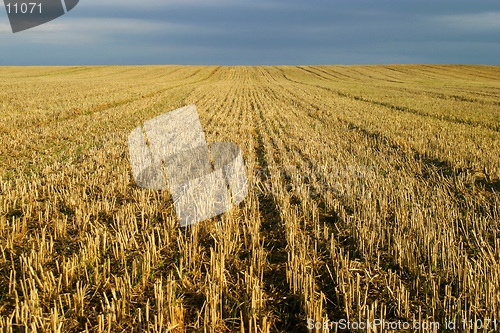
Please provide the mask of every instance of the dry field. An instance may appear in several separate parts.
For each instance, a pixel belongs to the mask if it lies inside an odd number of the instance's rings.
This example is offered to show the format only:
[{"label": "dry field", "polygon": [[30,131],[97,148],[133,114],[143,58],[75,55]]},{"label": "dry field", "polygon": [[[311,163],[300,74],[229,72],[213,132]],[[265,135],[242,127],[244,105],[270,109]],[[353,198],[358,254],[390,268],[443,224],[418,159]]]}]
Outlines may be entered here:
[{"label": "dry field", "polygon": [[[457,331],[475,331],[461,322],[483,324],[477,332],[494,332],[493,321],[486,330],[487,319],[500,319],[500,67],[476,66],[390,65],[384,66],[240,67],[153,66],[149,67],[2,67],[0,75],[0,332],[308,332],[308,318],[319,322],[346,319],[354,322],[375,320],[440,323],[426,331],[442,332],[446,321],[456,320]],[[225,141],[240,144],[246,164],[250,193],[238,207],[218,217],[186,228],[180,228],[168,191],[142,190],[135,185],[129,165],[127,138],[132,129],[155,116],[189,104],[196,104],[208,142]],[[378,327],[370,332],[392,331]]]}]

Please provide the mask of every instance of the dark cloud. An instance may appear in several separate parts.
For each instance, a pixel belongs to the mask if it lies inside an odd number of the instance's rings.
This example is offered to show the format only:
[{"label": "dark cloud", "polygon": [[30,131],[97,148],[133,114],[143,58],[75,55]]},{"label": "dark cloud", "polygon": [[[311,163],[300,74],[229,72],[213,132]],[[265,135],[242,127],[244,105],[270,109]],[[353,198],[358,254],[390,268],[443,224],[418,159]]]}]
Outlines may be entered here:
[{"label": "dark cloud", "polygon": [[[498,64],[497,56],[500,52],[500,24],[495,23],[500,14],[497,1],[442,1],[354,0],[329,1],[277,0],[229,1],[194,2],[146,1],[136,5],[120,5],[119,1],[102,3],[83,2],[70,13],[53,23],[62,25],[60,30],[32,32],[21,34],[0,34],[0,44],[8,46],[10,54],[0,59],[0,65],[29,64],[184,64],[350,64],[407,63],[463,63]],[[22,55],[26,53],[39,55],[35,59]]]}]

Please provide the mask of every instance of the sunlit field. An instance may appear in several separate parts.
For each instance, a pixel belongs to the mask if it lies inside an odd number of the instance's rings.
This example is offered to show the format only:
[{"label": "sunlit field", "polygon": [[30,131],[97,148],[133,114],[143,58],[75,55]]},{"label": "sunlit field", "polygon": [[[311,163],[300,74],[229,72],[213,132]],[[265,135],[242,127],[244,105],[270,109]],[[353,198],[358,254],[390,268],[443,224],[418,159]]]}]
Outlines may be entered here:
[{"label": "sunlit field", "polygon": [[[0,67],[0,329],[10,332],[308,332],[308,323],[382,321],[432,324],[427,332],[443,332],[446,322],[456,321],[456,331],[495,332],[500,326],[500,290],[500,66],[385,65],[379,66],[231,67],[171,66],[122,67]],[[218,217],[184,228],[180,227],[169,191],[145,190],[136,186],[130,168],[127,139],[133,129],[157,115],[195,103],[208,142],[234,142],[242,148],[250,190],[243,203]],[[378,326],[364,332],[384,332],[392,330]],[[322,328],[310,332],[329,332]]]}]

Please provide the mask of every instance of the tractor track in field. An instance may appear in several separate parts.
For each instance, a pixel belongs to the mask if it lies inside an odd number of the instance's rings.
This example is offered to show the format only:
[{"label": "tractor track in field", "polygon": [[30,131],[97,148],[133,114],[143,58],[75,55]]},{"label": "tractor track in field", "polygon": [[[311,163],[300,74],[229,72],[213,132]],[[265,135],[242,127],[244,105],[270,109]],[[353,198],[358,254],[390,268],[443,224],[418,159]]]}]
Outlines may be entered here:
[{"label": "tractor track in field", "polygon": [[[404,158],[413,158],[426,164],[430,169],[434,169],[438,173],[449,180],[451,182],[456,178],[468,173],[473,174],[477,171],[471,168],[457,167],[448,161],[436,157],[432,157],[420,152],[412,147],[408,147],[404,148],[382,133],[367,130],[348,120],[340,118],[334,120],[344,123],[348,128],[356,131],[373,140],[377,143],[380,143],[389,148],[395,153],[400,155]],[[493,193],[500,192],[500,179],[488,179],[488,177],[482,177],[475,180],[475,184],[480,187],[486,192]],[[304,106],[304,110],[320,110],[323,106],[299,96],[290,89],[286,89],[290,95],[292,95],[295,101],[301,101]],[[309,111],[305,111],[309,117],[320,120],[317,115]],[[425,179],[429,179],[431,174],[426,173],[419,175]],[[458,196],[463,194],[457,192]]]},{"label": "tractor track in field", "polygon": [[[287,332],[300,330],[301,324],[301,315],[300,300],[297,295],[292,294],[287,283],[286,266],[288,255],[286,237],[285,232],[282,226],[282,220],[279,208],[272,195],[268,193],[258,195],[259,207],[262,217],[261,228],[261,232],[264,242],[264,248],[268,254],[268,265],[264,272],[264,287],[267,293],[273,296],[267,302],[267,306],[275,311],[278,318],[274,325],[275,329],[281,332]],[[269,165],[267,161],[268,156],[262,134],[263,129],[258,127],[256,142],[257,144],[256,149],[257,163],[260,170],[269,170]],[[252,102],[251,103],[252,112],[257,113],[262,123],[266,124],[262,109]]]},{"label": "tractor track in field", "polygon": [[[334,93],[339,96],[370,104],[373,105],[380,106],[397,111],[412,114],[426,118],[458,124],[488,129],[496,132],[500,132],[500,125],[488,124],[476,121],[461,119],[444,115],[437,115],[426,113],[422,111],[404,106],[400,106],[385,102],[376,101],[360,96],[355,95],[321,85],[301,82],[287,77],[283,70],[281,70],[285,79],[295,84],[299,84],[305,86],[311,86]],[[456,100],[471,102],[472,100],[457,96],[450,95],[449,98],[452,98]],[[329,80],[321,75],[322,80],[328,81]],[[500,101],[496,103],[488,103],[495,105],[500,105]],[[314,73],[314,72],[307,70],[308,73]]]}]

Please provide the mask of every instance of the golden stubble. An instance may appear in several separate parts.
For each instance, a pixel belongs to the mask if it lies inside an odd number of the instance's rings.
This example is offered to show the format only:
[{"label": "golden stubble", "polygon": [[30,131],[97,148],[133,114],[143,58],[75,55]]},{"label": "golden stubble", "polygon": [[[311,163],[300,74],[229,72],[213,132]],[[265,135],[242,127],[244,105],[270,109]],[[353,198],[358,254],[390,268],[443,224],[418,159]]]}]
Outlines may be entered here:
[{"label": "golden stubble", "polygon": [[[7,332],[31,331],[48,332],[285,332],[305,330],[309,318],[319,321],[366,320],[446,322],[481,318],[500,319],[499,232],[500,211],[499,68],[483,66],[393,66],[221,67],[185,66],[0,68],[0,327]],[[240,145],[245,159],[250,191],[245,201],[224,215],[186,228],[179,228],[169,191],[143,190],[135,186],[129,165],[126,139],[133,128],[155,116],[188,104],[196,104],[208,142],[227,141]]]}]

